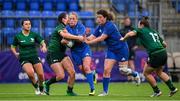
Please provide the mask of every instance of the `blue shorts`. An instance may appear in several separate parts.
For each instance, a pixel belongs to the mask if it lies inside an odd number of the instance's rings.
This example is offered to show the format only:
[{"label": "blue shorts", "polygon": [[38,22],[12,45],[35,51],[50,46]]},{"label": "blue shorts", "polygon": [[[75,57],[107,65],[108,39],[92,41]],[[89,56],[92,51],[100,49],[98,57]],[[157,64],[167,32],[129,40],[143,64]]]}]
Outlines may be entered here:
[{"label": "blue shorts", "polygon": [[123,47],[125,48],[122,48],[115,52],[110,50],[107,50],[106,57],[106,59],[113,59],[119,62],[121,62],[128,61],[129,53],[129,51],[127,47]]},{"label": "blue shorts", "polygon": [[88,57],[87,56],[91,57],[92,55],[92,53],[89,46],[85,46],[87,47],[83,47],[85,48],[80,51],[74,51],[72,50],[71,52],[72,58],[74,62],[77,66],[79,66],[83,64],[83,61],[84,57]]}]

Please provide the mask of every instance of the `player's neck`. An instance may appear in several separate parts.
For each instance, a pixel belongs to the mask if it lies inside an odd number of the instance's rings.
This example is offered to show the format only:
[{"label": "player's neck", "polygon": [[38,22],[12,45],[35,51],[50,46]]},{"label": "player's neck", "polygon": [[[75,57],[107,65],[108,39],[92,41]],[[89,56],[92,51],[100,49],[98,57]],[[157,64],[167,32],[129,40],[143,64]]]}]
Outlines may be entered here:
[{"label": "player's neck", "polygon": [[26,30],[22,30],[22,33],[27,36],[28,36],[30,31]]}]

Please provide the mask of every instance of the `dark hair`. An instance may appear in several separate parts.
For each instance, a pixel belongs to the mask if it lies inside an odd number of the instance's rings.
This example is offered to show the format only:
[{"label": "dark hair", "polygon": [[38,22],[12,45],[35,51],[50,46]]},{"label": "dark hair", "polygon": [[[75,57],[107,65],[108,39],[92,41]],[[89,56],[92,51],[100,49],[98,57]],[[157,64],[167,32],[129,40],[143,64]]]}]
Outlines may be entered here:
[{"label": "dark hair", "polygon": [[144,16],[140,22],[140,26],[142,24],[146,27],[150,27],[149,20],[148,22],[149,18],[145,16],[145,18]]},{"label": "dark hair", "polygon": [[112,13],[108,13],[108,11],[101,9],[102,10],[98,10],[97,13],[98,14],[102,15],[103,17],[107,18],[108,21],[110,21],[114,20],[114,17]]},{"label": "dark hair", "polygon": [[123,20],[130,19],[130,17],[129,16],[125,16],[123,19]]},{"label": "dark hair", "polygon": [[66,18],[67,14],[66,12],[62,12],[64,13],[60,13],[58,16],[58,19],[59,23],[63,23],[62,20],[64,18]]},{"label": "dark hair", "polygon": [[22,19],[21,22],[22,27],[23,25],[25,20],[26,21],[30,21],[30,19],[28,18],[24,19]]}]

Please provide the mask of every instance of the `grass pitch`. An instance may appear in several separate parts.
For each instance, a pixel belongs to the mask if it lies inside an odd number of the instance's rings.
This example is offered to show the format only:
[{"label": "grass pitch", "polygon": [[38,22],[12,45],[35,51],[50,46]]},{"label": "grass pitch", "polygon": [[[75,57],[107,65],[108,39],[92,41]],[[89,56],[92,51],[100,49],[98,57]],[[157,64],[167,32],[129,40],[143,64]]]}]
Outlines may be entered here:
[{"label": "grass pitch", "polygon": [[[180,101],[180,91],[178,92],[172,97],[168,97],[169,90],[166,86],[165,84],[161,83],[158,84],[159,87],[163,93],[160,97],[151,98],[150,95],[152,94],[152,90],[149,85],[148,83],[143,83],[139,86],[134,85],[136,84],[128,83],[110,83],[109,91],[109,95],[104,97],[101,97],[97,96],[101,91],[102,93],[102,83],[99,83],[95,85],[96,87],[96,96],[88,96],[89,91],[89,87],[87,83],[76,83],[74,87],[74,91],[79,95],[77,96],[66,96],[66,92],[67,84],[65,83],[56,83],[58,84],[51,85],[50,94],[52,95],[48,96],[44,95],[39,96],[34,94],[34,90],[31,84],[0,84],[0,100],[7,101],[11,100],[22,101],[32,101],[36,100],[41,101],[84,101],[90,101],[94,100],[99,101],[106,101],[104,100],[111,101],[123,101],[121,100],[128,101],[148,101],[153,100],[160,101],[164,100],[169,101],[169,100],[173,101]],[[180,90],[180,83],[175,83],[175,86]]]}]

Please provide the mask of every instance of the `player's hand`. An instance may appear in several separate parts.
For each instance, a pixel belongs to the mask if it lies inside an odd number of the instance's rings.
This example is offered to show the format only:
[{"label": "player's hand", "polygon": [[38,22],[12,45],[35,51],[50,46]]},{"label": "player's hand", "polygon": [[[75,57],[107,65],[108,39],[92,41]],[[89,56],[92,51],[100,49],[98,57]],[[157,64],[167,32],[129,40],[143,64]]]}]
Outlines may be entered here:
[{"label": "player's hand", "polygon": [[45,53],[47,52],[47,48],[46,47],[42,47],[41,50],[44,54]]},{"label": "player's hand", "polygon": [[125,41],[124,37],[122,37],[121,36],[120,41]]},{"label": "player's hand", "polygon": [[62,44],[68,44],[69,42],[69,41],[63,38],[61,41]]},{"label": "player's hand", "polygon": [[85,31],[86,34],[84,35],[88,35],[86,36],[90,35],[91,29],[90,28],[86,28],[86,33]]},{"label": "player's hand", "polygon": [[15,55],[18,59],[19,57],[19,53],[15,53]]},{"label": "player's hand", "polygon": [[84,37],[82,36],[78,36],[78,40],[82,42],[84,42]]}]

